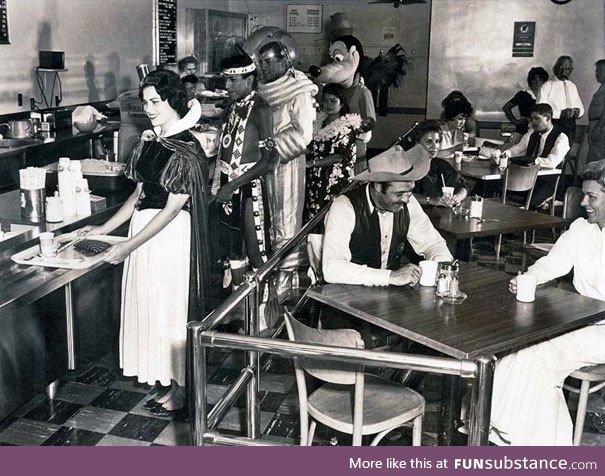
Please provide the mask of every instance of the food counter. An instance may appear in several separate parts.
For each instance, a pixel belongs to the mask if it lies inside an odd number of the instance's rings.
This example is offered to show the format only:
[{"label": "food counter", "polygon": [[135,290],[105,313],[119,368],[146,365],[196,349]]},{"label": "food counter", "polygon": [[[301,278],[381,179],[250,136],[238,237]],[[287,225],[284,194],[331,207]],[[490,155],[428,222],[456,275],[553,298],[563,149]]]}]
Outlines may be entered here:
[{"label": "food counter", "polygon": [[0,192],[18,188],[18,170],[28,166],[42,166],[57,161],[59,157],[65,156],[73,159],[91,157],[93,150],[93,141],[106,136],[112,136],[114,131],[119,130],[119,121],[108,121],[99,125],[91,132],[80,132],[71,127],[55,130],[51,141],[40,139],[34,141],[26,140],[20,140],[24,145],[13,147],[0,147]]},{"label": "food counter", "polygon": [[[29,222],[21,216],[18,190],[0,195],[0,219],[3,229],[8,230],[11,224],[18,224],[25,232],[0,242],[0,420],[10,414],[74,366],[80,368],[117,348],[119,321],[121,267],[99,263],[87,269],[77,270],[21,265],[15,263],[9,258],[14,254],[37,244],[39,232],[52,230],[57,236],[90,224],[102,223],[117,210],[129,193],[122,191],[105,194],[106,207],[85,217],[71,217],[58,224]],[[114,234],[125,234],[125,228]]]}]

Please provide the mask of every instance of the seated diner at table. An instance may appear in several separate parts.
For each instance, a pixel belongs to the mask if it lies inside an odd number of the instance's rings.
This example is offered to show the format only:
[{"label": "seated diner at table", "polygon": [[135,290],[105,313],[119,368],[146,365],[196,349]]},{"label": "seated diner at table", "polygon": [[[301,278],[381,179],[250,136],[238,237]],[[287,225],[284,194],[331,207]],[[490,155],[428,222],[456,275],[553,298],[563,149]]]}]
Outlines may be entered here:
[{"label": "seated diner at table", "polygon": [[472,107],[468,101],[464,100],[446,102],[443,114],[441,141],[440,149],[437,156],[443,158],[449,157],[456,151],[462,151],[465,143],[465,134],[464,130],[467,118],[473,111]]},{"label": "seated diner at table", "polygon": [[441,116],[441,120],[445,119],[444,117],[444,113],[446,106],[451,103],[456,102],[466,103],[468,107],[469,111],[463,128],[463,132],[468,133],[470,137],[476,137],[478,134],[478,125],[476,120],[474,116],[474,111],[471,103],[461,91],[457,90],[453,90],[442,100],[441,105],[443,110]]},{"label": "seated diner at table", "polygon": [[[557,127],[553,125],[552,120],[553,111],[549,104],[536,104],[533,108],[531,114],[531,123],[533,130],[525,134],[518,143],[503,152],[503,156],[511,158],[513,162],[524,165],[537,164],[544,168],[560,168],[570,148],[568,137]],[[554,187],[557,176],[553,175],[537,177],[529,209],[533,210],[541,206],[554,192]]]},{"label": "seated diner at table", "polygon": [[[605,320],[527,348],[505,357],[496,363],[492,402],[490,441],[499,445],[572,445],[573,426],[562,388],[563,381],[572,371],[588,365],[605,363]],[[585,208],[588,218],[578,218],[557,241],[548,255],[540,259],[527,269],[527,274],[535,276],[539,285],[565,275],[573,270],[573,284],[578,294],[605,301],[605,161],[590,163],[583,176],[583,197],[581,205]],[[509,286],[511,292],[516,292],[517,280],[513,277]]]},{"label": "seated diner at table", "polygon": [[[533,67],[528,71],[527,79],[528,89],[517,92],[502,108],[508,120],[515,125],[515,131],[519,137],[528,132],[531,119],[531,114],[533,107],[536,103],[536,99],[541,87],[549,78],[548,72],[543,67]],[[516,107],[518,109],[519,117],[515,116],[512,110]]]},{"label": "seated diner at table", "polygon": [[452,258],[445,241],[436,230],[412,193],[415,181],[419,180],[428,172],[429,164],[425,156],[424,161],[415,154],[401,154],[391,149],[369,160],[369,169],[354,177],[355,181],[368,182],[335,199],[326,217],[322,259],[322,266],[325,282],[372,286],[403,285],[415,285],[420,277],[420,268],[413,264],[405,264],[403,245],[407,240],[416,253],[428,260],[448,261]]},{"label": "seated diner at table", "polygon": [[[401,154],[393,148],[369,160],[368,169],[352,179],[357,181],[368,182],[336,198],[326,216],[322,258],[322,271],[325,282],[372,286],[414,286],[420,279],[420,267],[409,262],[407,256],[412,251],[407,249],[408,243],[416,254],[433,261],[449,261],[453,259],[444,240],[434,227],[412,193],[415,181],[420,179],[428,172],[429,164],[426,152],[417,148],[415,153]],[[367,347],[372,347],[373,333],[369,324],[361,319],[329,314],[322,316],[322,327],[327,328],[353,328],[359,331]]]},{"label": "seated diner at table", "polygon": [[[441,140],[441,127],[439,121],[433,120],[427,120],[422,122],[415,128],[416,138],[416,144],[414,148],[423,148],[428,154],[428,159],[430,162],[429,171],[421,180],[417,181],[415,192],[421,196],[425,197],[436,198],[443,204],[447,206],[457,206],[468,195],[468,186],[462,176],[448,162],[436,157],[439,151]],[[442,187],[451,187],[455,190],[452,196],[444,196],[442,192]],[[412,149],[406,153],[412,152]]]}]

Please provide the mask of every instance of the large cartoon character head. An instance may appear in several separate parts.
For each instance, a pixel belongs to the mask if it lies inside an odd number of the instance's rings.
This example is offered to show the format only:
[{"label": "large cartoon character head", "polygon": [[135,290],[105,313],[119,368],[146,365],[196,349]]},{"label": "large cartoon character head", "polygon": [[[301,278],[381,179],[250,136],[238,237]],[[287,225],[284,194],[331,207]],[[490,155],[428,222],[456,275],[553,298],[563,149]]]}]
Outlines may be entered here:
[{"label": "large cartoon character head", "polygon": [[359,67],[360,59],[363,54],[363,48],[359,40],[355,37],[351,35],[346,35],[335,38],[330,45],[329,54],[331,62],[321,67],[315,66],[310,67],[309,72],[318,82],[339,84],[346,88],[350,88],[352,85]]},{"label": "large cartoon character head", "polygon": [[270,83],[281,77],[294,66],[294,62],[298,55],[296,42],[293,37],[278,27],[269,26],[263,27],[253,32],[246,41],[243,47],[245,51],[254,61],[258,68],[259,74],[259,79],[261,83]]}]

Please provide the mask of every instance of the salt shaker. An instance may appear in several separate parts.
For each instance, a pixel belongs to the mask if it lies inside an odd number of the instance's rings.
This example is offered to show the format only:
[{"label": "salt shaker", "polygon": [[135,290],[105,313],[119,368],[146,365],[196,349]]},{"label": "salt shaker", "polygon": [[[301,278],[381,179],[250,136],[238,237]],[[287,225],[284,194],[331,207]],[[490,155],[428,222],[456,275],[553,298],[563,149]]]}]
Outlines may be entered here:
[{"label": "salt shaker", "polygon": [[483,197],[476,195],[472,197],[470,207],[470,217],[473,218],[481,218],[482,216],[483,201]]}]

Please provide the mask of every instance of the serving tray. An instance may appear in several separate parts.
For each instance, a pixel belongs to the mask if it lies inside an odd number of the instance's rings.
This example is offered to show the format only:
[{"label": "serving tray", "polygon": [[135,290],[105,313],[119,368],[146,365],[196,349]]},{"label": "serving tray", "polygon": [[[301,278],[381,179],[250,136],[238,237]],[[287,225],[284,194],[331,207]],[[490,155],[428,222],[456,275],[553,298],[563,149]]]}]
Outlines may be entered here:
[{"label": "serving tray", "polygon": [[[11,256],[11,259],[18,264],[47,267],[71,269],[86,269],[102,261],[104,254],[103,252],[93,256],[86,256],[74,249],[73,244],[60,251],[57,256],[49,257],[40,255],[40,246],[37,244],[29,248]],[[93,236],[86,236],[85,239],[91,239],[104,241],[113,244],[126,240],[128,238],[108,235],[95,235]]]}]

